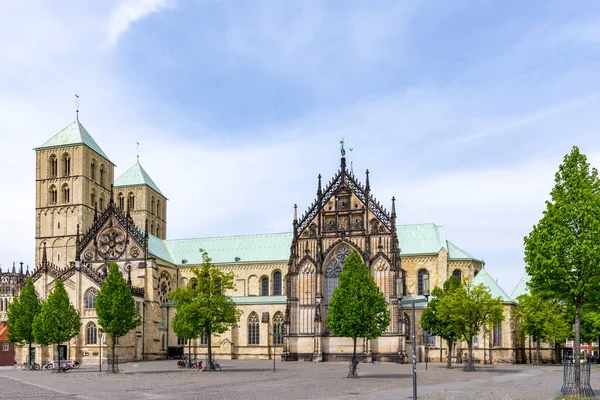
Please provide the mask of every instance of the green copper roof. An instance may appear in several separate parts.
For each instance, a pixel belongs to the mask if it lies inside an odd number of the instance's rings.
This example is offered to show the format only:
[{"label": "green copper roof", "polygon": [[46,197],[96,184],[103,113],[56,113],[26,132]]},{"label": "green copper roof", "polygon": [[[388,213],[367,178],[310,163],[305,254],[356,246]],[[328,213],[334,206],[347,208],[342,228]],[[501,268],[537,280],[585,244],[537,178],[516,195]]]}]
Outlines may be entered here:
[{"label": "green copper roof", "polygon": [[182,264],[182,260],[187,260],[187,264],[197,265],[202,263],[202,255],[199,250],[201,248],[208,252],[214,264],[234,263],[237,257],[241,263],[275,261],[287,261],[290,256],[290,247],[292,240],[292,233],[277,233],[273,234],[248,235],[206,238],[169,240],[165,242],[176,264]]},{"label": "green copper roof", "polygon": [[114,183],[114,187],[118,187],[139,186],[147,185],[148,186],[163,196],[164,196],[157,186],[146,172],[139,163],[138,161],[118,178]]},{"label": "green copper roof", "polygon": [[524,294],[528,294],[529,293],[529,289],[527,286],[528,281],[529,283],[530,277],[527,273],[525,273],[513,291],[511,295],[512,298],[516,300],[518,297]]},{"label": "green copper roof", "polygon": [[490,289],[491,295],[495,298],[500,297],[504,303],[514,303],[514,300],[509,296],[506,293],[499,285],[496,280],[491,277],[485,268],[482,268],[480,272],[476,275],[472,282],[474,286],[475,285],[482,284]]},{"label": "green copper roof", "polygon": [[[202,263],[202,256],[199,250],[201,248],[208,252],[214,264],[221,264],[263,262],[287,262],[290,256],[290,248],[293,237],[292,233],[275,233],[271,234],[248,235],[168,240],[163,241],[154,236],[150,235],[149,244],[149,252],[155,256],[174,264],[179,265],[189,264],[198,265]],[[426,254],[438,254],[442,248],[449,249],[449,259],[474,259],[471,255],[446,240],[443,227],[432,224],[397,225],[401,255],[406,256]]]},{"label": "green copper roof", "polygon": [[447,248],[444,229],[442,226],[438,226],[432,223],[422,224],[398,225],[397,228],[398,237],[401,251],[401,255],[436,254],[443,248]]},{"label": "green copper roof", "polygon": [[91,149],[110,162],[110,160],[102,150],[92,137],[77,119],[70,124],[35,150],[40,149],[59,147],[71,145],[83,144]]},{"label": "green copper roof", "polygon": [[177,264],[173,260],[171,253],[170,253],[165,241],[149,233],[148,244],[148,252],[152,255],[173,264]]},{"label": "green copper roof", "polygon": [[450,259],[457,260],[472,260],[475,258],[474,257],[449,241],[447,241],[448,254],[448,258]]}]

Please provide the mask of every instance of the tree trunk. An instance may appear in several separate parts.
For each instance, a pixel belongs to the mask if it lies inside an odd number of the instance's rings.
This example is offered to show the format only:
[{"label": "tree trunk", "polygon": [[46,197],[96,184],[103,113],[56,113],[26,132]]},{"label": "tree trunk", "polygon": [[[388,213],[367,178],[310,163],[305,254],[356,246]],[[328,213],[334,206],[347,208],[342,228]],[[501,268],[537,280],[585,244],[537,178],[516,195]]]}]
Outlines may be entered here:
[{"label": "tree trunk", "polygon": [[581,316],[582,298],[579,294],[576,305],[575,326],[575,338],[574,361],[574,380],[576,393],[576,397],[581,395],[581,379],[580,372],[581,374],[580,355],[580,322]]},{"label": "tree trunk", "polygon": [[467,341],[469,358],[467,368],[466,366],[465,371],[475,371],[475,369],[473,359],[473,346],[472,339],[469,341]]},{"label": "tree trunk", "polygon": [[356,359],[356,350],[357,338],[353,338],[353,353],[350,364],[348,378],[352,378],[358,376],[356,371],[358,362]]},{"label": "tree trunk", "polygon": [[559,364],[561,363],[561,348],[560,344],[556,339],[555,344],[555,348],[554,363]]},{"label": "tree trunk", "polygon": [[208,351],[208,355],[207,366],[204,368],[210,370],[215,370],[215,367],[212,361],[212,351],[211,346],[212,342],[211,333],[209,329],[207,328],[205,330],[207,337]]},{"label": "tree trunk", "polygon": [[191,364],[191,339],[188,339],[188,363]]},{"label": "tree trunk", "polygon": [[532,354],[531,350],[532,344],[531,336],[528,336],[528,350],[529,360],[529,364],[531,364],[533,363],[532,358]]},{"label": "tree trunk", "polygon": [[111,348],[112,356],[111,354],[112,362],[112,372],[115,373],[115,349],[116,335],[113,335],[112,337],[111,344]]},{"label": "tree trunk", "polygon": [[447,360],[447,364],[446,368],[449,369],[451,369],[452,368],[451,359],[454,342],[450,340],[447,340],[448,349]]},{"label": "tree trunk", "polygon": [[33,343],[29,342],[29,347],[28,345],[29,352],[28,357],[27,357],[29,361],[29,365],[33,364],[32,363],[31,358],[31,354],[32,344]]},{"label": "tree trunk", "polygon": [[60,343],[57,344],[58,360],[58,368],[57,372],[62,372],[61,368],[61,364],[60,349]]},{"label": "tree trunk", "polygon": [[541,334],[539,333],[537,334],[536,347],[536,365],[542,365],[541,354]]}]

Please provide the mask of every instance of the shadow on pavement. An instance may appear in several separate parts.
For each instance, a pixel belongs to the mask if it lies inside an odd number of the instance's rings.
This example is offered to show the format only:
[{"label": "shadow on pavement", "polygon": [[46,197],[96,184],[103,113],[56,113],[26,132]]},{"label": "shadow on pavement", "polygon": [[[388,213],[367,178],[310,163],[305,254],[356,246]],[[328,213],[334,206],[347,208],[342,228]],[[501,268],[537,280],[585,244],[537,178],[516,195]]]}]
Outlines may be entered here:
[{"label": "shadow on pavement", "polygon": [[364,375],[360,375],[359,373],[359,379],[367,378],[378,379],[384,378],[383,379],[389,378],[398,379],[407,378],[407,379],[412,377],[412,375],[410,374],[380,374]]}]

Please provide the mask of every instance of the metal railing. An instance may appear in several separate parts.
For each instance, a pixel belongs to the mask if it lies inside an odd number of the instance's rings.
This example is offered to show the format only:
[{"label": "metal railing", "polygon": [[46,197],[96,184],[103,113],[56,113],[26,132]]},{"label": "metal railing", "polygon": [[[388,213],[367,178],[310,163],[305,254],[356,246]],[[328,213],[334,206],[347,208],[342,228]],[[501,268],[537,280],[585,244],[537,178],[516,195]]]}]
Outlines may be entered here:
[{"label": "metal railing", "polygon": [[578,373],[580,384],[580,395],[594,397],[594,392],[591,386],[590,381],[591,369],[590,371],[591,364],[583,359],[580,365],[579,371],[575,371],[576,364],[571,360],[565,358],[563,376],[563,384],[561,388],[561,396],[577,395],[576,376]]}]

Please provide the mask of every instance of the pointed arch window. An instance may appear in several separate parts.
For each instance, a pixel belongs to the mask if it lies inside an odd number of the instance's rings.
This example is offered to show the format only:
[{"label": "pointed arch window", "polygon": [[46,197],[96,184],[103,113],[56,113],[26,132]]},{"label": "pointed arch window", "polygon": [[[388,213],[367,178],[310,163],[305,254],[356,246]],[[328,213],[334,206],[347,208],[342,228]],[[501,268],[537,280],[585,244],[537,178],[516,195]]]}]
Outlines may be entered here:
[{"label": "pointed arch window", "polygon": [[425,269],[420,269],[418,272],[418,295],[424,295],[425,288],[424,285],[424,276],[429,274],[427,270]]},{"label": "pointed arch window", "polygon": [[402,290],[403,292],[401,294],[402,296],[407,295],[406,278],[406,271],[402,269],[401,268],[402,286]]},{"label": "pointed arch window", "polygon": [[99,204],[99,209],[102,210],[104,209],[104,198],[103,194],[100,195]]},{"label": "pointed arch window", "polygon": [[52,204],[56,204],[58,201],[58,192],[56,186],[52,185],[49,190],[49,203]]},{"label": "pointed arch window", "polygon": [[118,205],[119,209],[124,210],[125,208],[125,201],[123,193],[119,193],[117,197],[118,197]]},{"label": "pointed arch window", "polygon": [[58,176],[58,160],[56,156],[57,155],[51,155],[49,159],[49,175],[52,179],[53,178]]},{"label": "pointed arch window", "polygon": [[258,316],[256,312],[252,312],[248,318],[248,345],[260,345],[260,324]]},{"label": "pointed arch window", "polygon": [[462,275],[461,270],[457,269],[455,269],[452,274],[452,276],[456,277],[460,282],[462,279]]},{"label": "pointed arch window", "polygon": [[89,345],[96,345],[97,343],[97,329],[96,325],[92,322],[89,322],[86,327],[86,344]]},{"label": "pointed arch window", "polygon": [[156,229],[156,236],[159,237],[160,237],[160,233],[161,229],[160,224],[157,224]]},{"label": "pointed arch window", "polygon": [[70,189],[68,185],[66,183],[62,188],[62,202],[65,203],[69,203],[70,201]]},{"label": "pointed arch window", "polygon": [[284,318],[281,312],[277,312],[273,318],[273,342],[275,346],[279,345],[283,345],[284,327]]},{"label": "pointed arch window", "polygon": [[135,197],[133,193],[134,192],[130,192],[128,196],[128,205],[131,211],[135,209]]},{"label": "pointed arch window", "polygon": [[153,195],[151,198],[151,205],[150,212],[153,213],[155,209],[155,198]]},{"label": "pointed arch window", "polygon": [[282,294],[282,275],[280,271],[276,271],[273,275],[273,295],[276,296],[281,296]]},{"label": "pointed arch window", "polygon": [[96,195],[94,190],[93,189],[90,195],[90,200],[91,206],[93,209],[96,205]]},{"label": "pointed arch window", "polygon": [[100,174],[100,178],[99,182],[101,186],[104,186],[105,174],[104,165],[101,165],[100,168],[99,172]]},{"label": "pointed arch window", "polygon": [[345,245],[341,245],[336,249],[331,257],[326,264],[325,279],[325,301],[327,306],[331,298],[333,291],[338,285],[338,278],[343,269],[344,262],[349,257],[351,250],[349,246]]},{"label": "pointed arch window", "polygon": [[154,235],[155,235],[154,222],[151,222],[150,229],[150,233]]},{"label": "pointed arch window", "polygon": [[500,320],[495,320],[493,324],[493,346],[502,346],[502,321]]},{"label": "pointed arch window", "polygon": [[95,181],[96,177],[96,166],[95,161],[92,161],[90,167],[90,174],[91,180]]},{"label": "pointed arch window", "polygon": [[264,276],[261,280],[261,296],[269,296],[269,278],[265,277]]},{"label": "pointed arch window", "polygon": [[67,153],[65,154],[64,154],[62,158],[63,166],[63,176],[69,176],[71,173],[71,162],[70,164],[71,159],[69,154]]},{"label": "pointed arch window", "polygon": [[84,298],[85,309],[95,309],[95,305],[97,294],[97,290],[93,288],[91,288],[86,291]]}]

